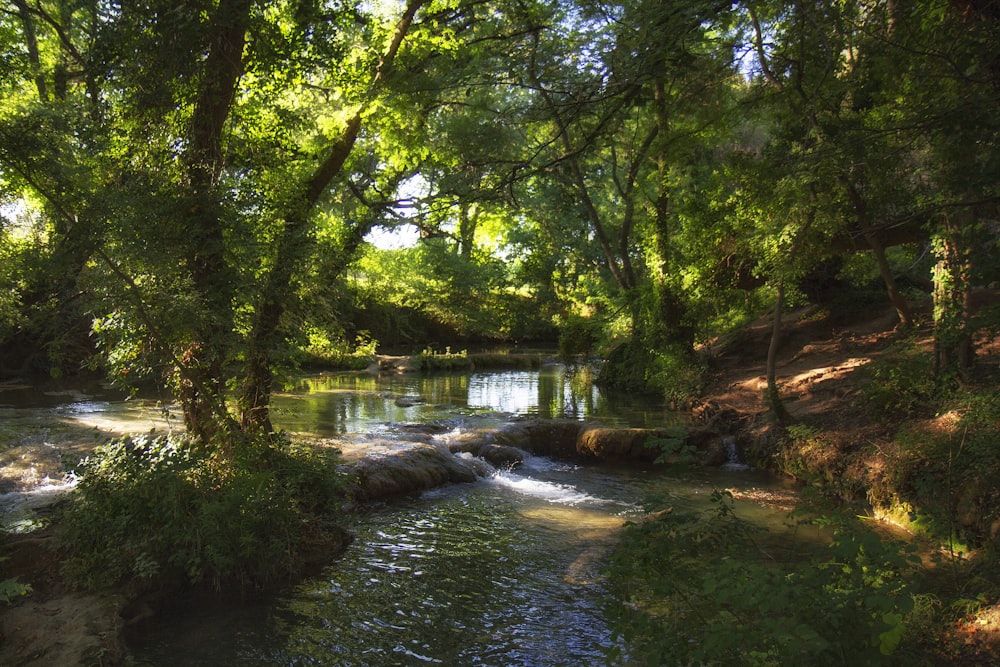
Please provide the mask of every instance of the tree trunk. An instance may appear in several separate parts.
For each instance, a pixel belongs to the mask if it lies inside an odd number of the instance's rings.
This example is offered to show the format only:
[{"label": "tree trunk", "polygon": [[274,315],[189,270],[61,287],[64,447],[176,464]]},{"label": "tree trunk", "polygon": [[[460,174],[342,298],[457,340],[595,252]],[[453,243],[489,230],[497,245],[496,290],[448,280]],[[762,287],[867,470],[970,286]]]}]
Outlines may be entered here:
[{"label": "tree trunk", "polygon": [[40,101],[44,102],[48,100],[48,92],[44,72],[41,64],[36,34],[34,26],[34,19],[25,1],[21,0],[15,0],[13,4],[17,7],[24,33],[24,39],[29,62],[33,71],[34,80]]},{"label": "tree trunk", "polygon": [[663,143],[669,135],[669,122],[665,87],[663,79],[658,76],[654,85],[654,98],[656,113],[656,130],[648,136],[647,142],[651,144],[655,137],[659,137],[661,141],[656,157],[658,182],[656,199],[654,205],[655,245],[659,265],[654,278],[659,310],[660,325],[668,343],[681,345],[687,354],[693,353],[695,332],[694,327],[687,323],[687,306],[668,279],[671,268],[671,239],[670,194],[667,182],[669,162]]},{"label": "tree trunk", "polygon": [[459,205],[458,251],[460,256],[466,259],[471,259],[477,224],[476,216],[470,213],[470,205],[463,201]]},{"label": "tree trunk", "polygon": [[884,247],[873,232],[866,204],[862,196],[853,182],[849,180],[847,187],[862,234],[875,255],[879,268],[880,274],[886,287],[889,299],[898,314],[900,327],[911,328],[913,321],[912,312],[904,296],[899,292],[890,266],[887,259]]},{"label": "tree trunk", "polygon": [[190,214],[187,218],[188,230],[187,262],[195,290],[203,305],[203,315],[192,331],[192,341],[180,359],[186,366],[180,377],[179,396],[186,426],[191,433],[206,441],[212,439],[227,419],[217,413],[220,405],[224,405],[225,379],[223,369],[231,327],[233,283],[225,258],[223,212],[216,186],[224,167],[222,150],[223,132],[243,69],[243,52],[250,18],[251,0],[221,0],[213,20],[213,41],[203,66],[196,105],[190,124],[188,152],[186,158],[190,187]]},{"label": "tree trunk", "polygon": [[779,424],[784,424],[789,420],[789,416],[781,398],[776,379],[776,364],[782,336],[782,317],[784,306],[784,291],[783,284],[779,283],[777,287],[777,294],[774,312],[771,337],[768,352],[766,366],[766,380],[767,384],[766,399],[770,410]]},{"label": "tree trunk", "polygon": [[933,243],[938,260],[933,272],[934,288],[934,377],[942,378],[952,374],[962,375],[973,365],[975,356],[971,333],[968,324],[970,315],[972,258],[970,250],[971,242],[966,237],[971,226],[948,218]]},{"label": "tree trunk", "polygon": [[[359,136],[364,108],[363,104],[349,120],[341,136],[333,143],[327,156],[304,186],[300,198],[290,202],[284,218],[284,227],[278,237],[274,265],[264,282],[248,344],[248,360],[240,397],[240,424],[246,431],[269,433],[273,431],[269,413],[273,376],[270,366],[272,353],[280,342],[280,323],[285,310],[297,257],[302,256],[307,246],[308,220],[318,202],[333,180],[339,175]],[[428,0],[410,0],[397,26],[393,37],[375,71],[370,92],[375,92],[384,76],[389,72],[417,13]],[[352,231],[356,239],[362,230],[356,226]]]}]

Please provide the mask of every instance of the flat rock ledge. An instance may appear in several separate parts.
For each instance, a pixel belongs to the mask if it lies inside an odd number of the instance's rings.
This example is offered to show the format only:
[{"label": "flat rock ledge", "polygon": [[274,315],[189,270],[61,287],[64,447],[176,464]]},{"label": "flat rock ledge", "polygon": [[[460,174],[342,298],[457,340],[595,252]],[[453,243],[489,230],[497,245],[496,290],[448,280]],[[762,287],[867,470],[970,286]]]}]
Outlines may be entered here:
[{"label": "flat rock ledge", "polygon": [[493,468],[512,468],[523,462],[525,455],[538,455],[585,462],[625,462],[652,463],[663,453],[649,444],[657,439],[670,438],[673,434],[661,429],[614,428],[595,423],[570,420],[525,420],[512,423],[498,430],[469,431],[444,443],[413,433],[407,442],[371,441],[371,453],[343,467],[351,479],[348,494],[353,501],[362,503],[421,492],[448,483],[468,483],[489,474]]}]

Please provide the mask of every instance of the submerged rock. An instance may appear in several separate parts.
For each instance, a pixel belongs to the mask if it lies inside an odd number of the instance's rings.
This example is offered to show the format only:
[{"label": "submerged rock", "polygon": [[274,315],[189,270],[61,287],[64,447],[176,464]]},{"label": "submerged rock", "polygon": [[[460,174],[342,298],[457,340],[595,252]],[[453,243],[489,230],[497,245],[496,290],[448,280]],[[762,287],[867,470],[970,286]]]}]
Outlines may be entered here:
[{"label": "submerged rock", "polygon": [[399,407],[412,407],[426,404],[427,402],[426,398],[418,396],[401,396],[395,400],[395,405]]}]

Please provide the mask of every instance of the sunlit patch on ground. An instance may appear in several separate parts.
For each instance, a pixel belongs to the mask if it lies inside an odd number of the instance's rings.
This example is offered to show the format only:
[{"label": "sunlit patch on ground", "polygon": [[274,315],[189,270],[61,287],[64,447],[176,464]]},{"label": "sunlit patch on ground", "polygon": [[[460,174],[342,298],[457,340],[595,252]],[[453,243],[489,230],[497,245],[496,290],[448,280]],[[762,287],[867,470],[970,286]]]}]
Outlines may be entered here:
[{"label": "sunlit patch on ground", "polygon": [[944,657],[953,664],[974,665],[993,665],[1000,664],[1000,604],[992,604],[958,621],[944,636]]},{"label": "sunlit patch on ground", "polygon": [[779,489],[748,488],[744,489],[735,488],[726,489],[735,500],[751,502],[758,505],[772,509],[790,512],[797,508],[798,496],[790,491]]}]

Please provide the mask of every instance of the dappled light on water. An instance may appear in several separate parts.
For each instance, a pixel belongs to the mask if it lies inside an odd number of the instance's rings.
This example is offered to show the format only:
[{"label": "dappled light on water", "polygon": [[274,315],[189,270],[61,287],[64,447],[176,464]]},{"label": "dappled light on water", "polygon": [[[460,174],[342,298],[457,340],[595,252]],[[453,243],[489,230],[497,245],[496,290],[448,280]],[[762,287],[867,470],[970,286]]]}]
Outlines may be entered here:
[{"label": "dappled light on water", "polygon": [[[372,508],[359,517],[354,545],[326,570],[273,600],[267,613],[185,611],[132,644],[137,658],[150,665],[209,664],[274,665],[319,664],[356,664],[371,667],[415,664],[571,667],[603,664],[616,645],[606,615],[609,596],[602,569],[625,521],[640,520],[648,510],[669,506],[708,507],[713,490],[742,479],[749,488],[767,483],[750,471],[684,479],[655,468],[588,466],[529,456],[524,465],[510,470],[491,471],[474,483],[445,486]],[[755,515],[754,522],[783,527],[786,513],[771,511]],[[223,635],[234,638],[229,644],[204,639]]]}]

